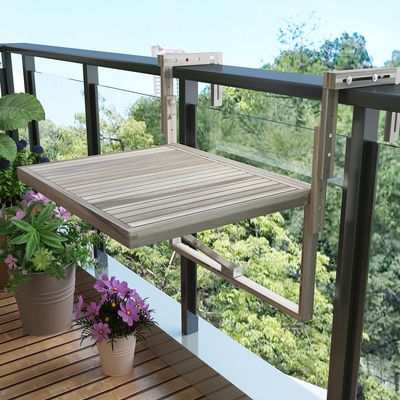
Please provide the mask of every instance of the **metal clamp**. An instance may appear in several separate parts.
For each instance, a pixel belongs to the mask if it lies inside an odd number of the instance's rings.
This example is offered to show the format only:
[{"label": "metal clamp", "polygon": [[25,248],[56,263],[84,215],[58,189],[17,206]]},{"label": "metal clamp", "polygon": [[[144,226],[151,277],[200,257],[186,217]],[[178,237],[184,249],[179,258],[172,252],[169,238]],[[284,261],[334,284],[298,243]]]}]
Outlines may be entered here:
[{"label": "metal clamp", "polygon": [[[400,113],[392,112],[387,112],[386,115],[384,135],[384,140],[391,143],[393,142],[397,142],[399,138],[400,134]],[[396,67],[395,84],[400,84],[400,67]]]},{"label": "metal clamp", "polygon": [[[166,144],[177,144],[176,109],[176,98],[173,92],[173,67],[178,66],[217,64],[222,64],[222,52],[213,52],[211,53],[163,53],[158,55],[158,64],[160,65],[162,110],[162,129],[166,139]],[[213,105],[222,105],[222,92],[218,85],[213,85],[212,92]]]},{"label": "metal clamp", "polygon": [[[317,155],[314,159],[311,200],[312,208],[313,231],[318,232],[322,230],[324,215],[327,179],[333,176],[334,170],[336,139],[337,120],[339,93],[340,90],[362,87],[396,84],[400,83],[400,68],[372,68],[368,69],[330,71],[324,73],[321,113],[321,122],[317,132],[319,138],[315,142],[319,146],[313,150]],[[400,129],[400,118],[398,114],[388,113],[386,121],[386,129],[385,136],[390,140],[395,140],[399,133]]]}]

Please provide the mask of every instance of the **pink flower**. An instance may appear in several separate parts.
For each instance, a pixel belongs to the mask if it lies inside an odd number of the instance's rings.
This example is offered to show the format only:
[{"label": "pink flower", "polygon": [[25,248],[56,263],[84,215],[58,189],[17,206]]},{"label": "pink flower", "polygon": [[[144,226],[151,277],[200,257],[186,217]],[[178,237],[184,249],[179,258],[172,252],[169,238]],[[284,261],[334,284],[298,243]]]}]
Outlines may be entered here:
[{"label": "pink flower", "polygon": [[16,220],[20,220],[24,218],[26,214],[23,210],[18,210],[16,213],[16,215],[10,219]]},{"label": "pink flower", "polygon": [[100,322],[98,323],[94,323],[92,327],[92,335],[93,339],[99,342],[102,342],[108,339],[108,335],[112,332],[111,331],[107,323],[104,323]]},{"label": "pink flower", "polygon": [[17,267],[17,258],[13,257],[11,254],[7,254],[9,255],[5,258],[5,263],[6,263],[10,271],[11,270]]},{"label": "pink flower", "polygon": [[120,305],[120,309],[118,312],[118,314],[128,326],[132,327],[134,320],[135,322],[139,320],[139,310],[136,306],[134,302],[132,300],[128,299],[126,303],[127,304],[125,304],[121,302]]},{"label": "pink flower", "polygon": [[98,315],[100,308],[101,307],[94,302],[90,302],[90,303],[87,308],[87,316],[89,319],[93,319],[94,317]]},{"label": "pink flower", "polygon": [[62,207],[57,207],[55,210],[57,219],[58,218],[60,218],[64,220],[68,220],[70,218],[71,214],[71,213],[64,208]]},{"label": "pink flower", "polygon": [[76,306],[75,312],[75,316],[76,318],[80,318],[82,311],[83,303],[83,299],[82,295],[79,295],[78,298],[78,302]]},{"label": "pink flower", "polygon": [[38,192],[39,193],[37,193],[33,196],[35,200],[44,204],[49,203],[51,200],[42,194]]}]

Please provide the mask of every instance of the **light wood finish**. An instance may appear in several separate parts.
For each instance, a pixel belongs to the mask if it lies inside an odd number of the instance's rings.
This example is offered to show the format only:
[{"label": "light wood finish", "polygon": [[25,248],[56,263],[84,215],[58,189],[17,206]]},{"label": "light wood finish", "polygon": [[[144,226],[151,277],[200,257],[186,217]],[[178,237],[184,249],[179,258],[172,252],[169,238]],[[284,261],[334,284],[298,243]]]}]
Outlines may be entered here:
[{"label": "light wood finish", "polygon": [[185,235],[269,213],[303,205],[309,201],[310,188],[308,184],[198,150],[180,145],[168,145],[150,149],[105,155],[18,168],[20,179],[126,246],[137,247]]},{"label": "light wood finish", "polygon": [[[102,374],[97,349],[89,342],[80,344],[80,330],[77,326],[60,334],[44,337],[30,337],[23,333],[19,319],[14,318],[15,311],[10,312],[7,307],[14,309],[15,301],[11,294],[0,293],[0,314],[6,318],[0,326],[0,399],[40,400],[47,399],[72,400],[81,400],[95,397],[99,399],[123,399],[127,398],[142,399],[175,399],[200,400],[205,396],[174,368],[174,364],[184,366],[189,373],[199,368],[204,368],[199,359],[189,352],[158,328],[148,335],[149,342],[138,342],[135,357],[135,365],[132,373],[122,377],[107,377]],[[95,279],[83,271],[78,269],[76,294],[83,293],[85,297],[92,296],[91,288]],[[159,351],[163,351],[167,361],[171,361],[171,365],[153,352],[148,346],[152,343],[157,343]]]}]

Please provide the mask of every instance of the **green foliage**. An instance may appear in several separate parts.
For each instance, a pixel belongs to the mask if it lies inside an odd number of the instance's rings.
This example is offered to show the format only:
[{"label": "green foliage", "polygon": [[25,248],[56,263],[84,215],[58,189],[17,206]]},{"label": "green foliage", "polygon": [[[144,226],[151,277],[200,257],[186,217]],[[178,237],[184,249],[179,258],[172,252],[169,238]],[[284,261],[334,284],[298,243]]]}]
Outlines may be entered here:
[{"label": "green foliage", "polygon": [[[47,153],[38,154],[30,151],[27,147],[26,142],[27,141],[21,140],[18,144],[19,149],[16,157],[13,162],[10,163],[9,167],[0,170],[0,206],[12,206],[16,204],[23,192],[27,190],[27,186],[18,179],[17,168],[20,166],[30,165],[46,161]],[[4,136],[0,135],[0,139]]]},{"label": "green foliage", "polygon": [[[34,120],[39,121],[45,119],[45,113],[39,101],[32,95],[24,93],[16,93],[7,95],[0,98],[0,130],[6,131],[9,130],[14,130],[27,127],[28,123]],[[0,138],[0,159],[3,158],[11,162],[14,161],[17,155],[17,148],[13,139],[1,133]]]},{"label": "green foliage", "polygon": [[9,161],[13,161],[16,157],[17,153],[17,149],[14,140],[10,137],[6,135],[2,134],[0,136],[0,157],[1,157]]}]

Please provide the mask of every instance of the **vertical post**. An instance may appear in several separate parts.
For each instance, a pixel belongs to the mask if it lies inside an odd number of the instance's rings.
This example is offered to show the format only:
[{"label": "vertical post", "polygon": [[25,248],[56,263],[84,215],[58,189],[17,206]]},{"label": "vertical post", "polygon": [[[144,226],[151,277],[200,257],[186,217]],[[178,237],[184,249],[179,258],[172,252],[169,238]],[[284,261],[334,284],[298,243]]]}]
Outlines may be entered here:
[{"label": "vertical post", "polygon": [[98,102],[98,87],[99,82],[98,75],[98,67],[96,66],[84,64],[83,67],[84,91],[87,138],[87,150],[89,156],[96,155],[101,153],[100,128]]},{"label": "vertical post", "polygon": [[[182,332],[185,336],[198,331],[197,306],[197,264],[181,255],[181,310]],[[179,140],[181,144],[192,147],[196,147],[196,130],[197,126],[196,115],[196,107],[198,100],[198,82],[179,80]]]},{"label": "vertical post", "polygon": [[[0,70],[0,79],[1,91],[3,96],[5,95],[14,93],[13,71],[11,54],[7,52],[2,52],[2,67]],[[5,132],[16,141],[19,139],[18,130],[11,131]]]},{"label": "vertical post", "polygon": [[356,393],[362,338],[362,330],[367,286],[373,211],[375,199],[376,180],[379,154],[379,146],[377,142],[377,134],[379,111],[355,106],[353,114],[352,139],[347,142],[340,229],[338,260],[331,346],[331,352],[328,387],[328,400],[355,400]]},{"label": "vertical post", "polygon": [[[34,75],[35,71],[35,60],[33,56],[29,56],[23,55],[22,58],[23,73],[25,92],[36,96],[36,92],[35,77]],[[32,149],[35,145],[39,145],[40,141],[39,128],[38,121],[32,121],[28,123],[28,133],[30,148]]]},{"label": "vertical post", "polygon": [[[98,86],[99,82],[98,73],[98,66],[83,64],[84,97],[85,103],[85,111],[87,135],[87,150],[88,156],[97,155],[101,154],[100,125],[99,119],[98,96]],[[105,247],[103,243],[102,244],[93,248],[95,258],[99,259],[99,263],[103,268],[95,274],[97,275],[108,272],[108,261]]]}]

